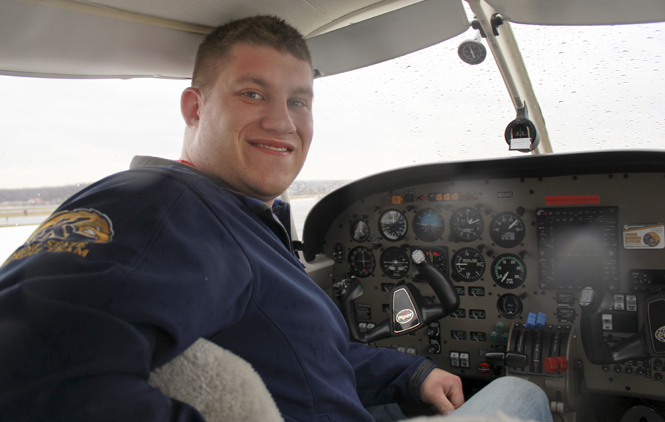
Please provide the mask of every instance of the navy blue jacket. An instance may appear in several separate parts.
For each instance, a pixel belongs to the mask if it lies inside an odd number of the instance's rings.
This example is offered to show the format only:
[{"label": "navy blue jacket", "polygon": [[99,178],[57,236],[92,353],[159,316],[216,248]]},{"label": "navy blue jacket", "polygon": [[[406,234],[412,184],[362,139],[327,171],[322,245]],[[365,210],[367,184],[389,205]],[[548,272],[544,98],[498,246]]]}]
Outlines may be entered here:
[{"label": "navy blue jacket", "polygon": [[[364,407],[404,398],[418,399],[408,381],[425,359],[390,350],[351,343],[343,317],[328,296],[309,278],[292,251],[288,233],[266,205],[224,188],[224,183],[179,163],[148,159],[150,166],[133,169],[98,181],[64,203],[0,269],[0,414],[3,421],[203,421],[197,410],[164,396],[146,383],[151,370],[175,358],[200,337],[205,337],[249,361],[267,385],[286,421],[372,421]],[[288,225],[288,205],[280,201],[273,211]]]}]

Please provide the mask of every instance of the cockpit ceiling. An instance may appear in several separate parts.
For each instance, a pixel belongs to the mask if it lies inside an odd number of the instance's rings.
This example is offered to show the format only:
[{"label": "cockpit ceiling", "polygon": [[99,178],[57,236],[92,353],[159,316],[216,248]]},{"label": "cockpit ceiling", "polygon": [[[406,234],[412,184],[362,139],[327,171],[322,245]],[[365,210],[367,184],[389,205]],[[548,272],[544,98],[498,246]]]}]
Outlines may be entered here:
[{"label": "cockpit ceiling", "polygon": [[658,22],[665,21],[665,3],[661,0],[555,0],[486,0],[490,5],[505,18],[512,22],[530,24],[553,25],[603,25],[641,23]]},{"label": "cockpit ceiling", "polygon": [[[273,14],[284,18],[306,35],[309,41],[315,67],[320,75],[330,75],[367,66],[422,49],[464,32],[470,26],[461,0],[188,0],[108,0],[88,1],[66,0],[1,0],[0,8],[0,74],[30,76],[84,78],[121,78],[144,77],[190,78],[197,44],[212,28],[225,21],[256,14]],[[555,24],[585,24],[628,23],[665,20],[665,6],[661,0],[558,0],[489,0],[493,7],[510,20],[517,22]]]},{"label": "cockpit ceiling", "polygon": [[81,2],[69,0],[3,0],[0,5],[0,74],[55,77],[151,77],[190,78],[197,45],[214,26],[233,19],[258,14],[272,14],[280,16],[298,28],[310,41],[315,68],[322,75],[329,75],[384,61],[435,44],[465,31],[469,25],[461,0],[397,0],[387,1],[365,0],[278,0],[267,2],[263,0],[188,1],[160,0],[129,1],[125,0],[107,0],[95,2]]}]

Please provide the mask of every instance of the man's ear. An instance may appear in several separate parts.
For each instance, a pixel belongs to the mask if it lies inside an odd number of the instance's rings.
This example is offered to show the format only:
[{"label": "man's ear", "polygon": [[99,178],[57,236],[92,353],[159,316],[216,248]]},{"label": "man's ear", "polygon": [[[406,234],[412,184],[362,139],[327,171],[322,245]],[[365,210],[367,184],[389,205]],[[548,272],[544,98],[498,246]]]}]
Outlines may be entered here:
[{"label": "man's ear", "polygon": [[181,113],[188,128],[194,129],[198,126],[199,120],[199,113],[203,105],[203,98],[199,90],[190,86],[184,90],[181,96]]}]

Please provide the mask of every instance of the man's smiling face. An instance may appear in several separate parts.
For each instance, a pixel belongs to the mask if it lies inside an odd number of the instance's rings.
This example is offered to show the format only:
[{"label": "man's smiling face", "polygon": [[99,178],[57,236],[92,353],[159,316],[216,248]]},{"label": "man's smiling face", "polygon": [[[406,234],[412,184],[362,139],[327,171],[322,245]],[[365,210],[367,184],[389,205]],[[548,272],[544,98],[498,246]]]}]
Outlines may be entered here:
[{"label": "man's smiling face", "polygon": [[[196,89],[190,88],[183,93],[182,107],[186,122],[195,134],[185,143],[184,158],[206,173],[220,177],[238,191],[266,202],[270,202],[288,188],[303,166],[313,136],[312,105],[312,69],[308,63],[288,53],[282,53],[270,47],[236,44],[221,66],[216,80],[204,99]],[[187,109],[193,110],[188,118]]]}]

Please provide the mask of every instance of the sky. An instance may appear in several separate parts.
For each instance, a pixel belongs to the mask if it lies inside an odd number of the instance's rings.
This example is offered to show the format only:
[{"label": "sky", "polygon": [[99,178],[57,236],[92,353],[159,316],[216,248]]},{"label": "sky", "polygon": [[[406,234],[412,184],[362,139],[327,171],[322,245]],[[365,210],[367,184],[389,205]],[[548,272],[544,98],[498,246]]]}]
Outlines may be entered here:
[{"label": "sky", "polygon": [[[416,53],[367,68],[316,80],[314,109],[315,133],[310,154],[298,180],[351,180],[389,169],[430,162],[521,155],[508,150],[502,134],[516,114],[491,54],[481,65],[473,66],[461,62],[456,51],[461,41],[475,37],[473,29],[455,38]],[[132,155],[151,155],[168,158],[179,158],[184,128],[179,110],[179,96],[190,81],[144,79],[124,80],[77,80],[0,77],[0,189],[67,185],[90,182],[127,168]],[[513,26],[546,121],[554,152],[628,148],[665,148],[663,137],[665,130],[665,66],[665,23],[591,28]]]}]

